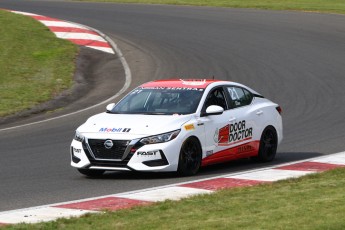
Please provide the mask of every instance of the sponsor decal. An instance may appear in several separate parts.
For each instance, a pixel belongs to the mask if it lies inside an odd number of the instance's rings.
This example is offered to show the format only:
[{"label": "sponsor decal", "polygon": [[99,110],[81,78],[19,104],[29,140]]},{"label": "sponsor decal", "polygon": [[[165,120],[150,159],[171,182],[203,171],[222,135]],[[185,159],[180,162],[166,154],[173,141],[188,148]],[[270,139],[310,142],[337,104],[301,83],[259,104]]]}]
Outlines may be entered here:
[{"label": "sponsor decal", "polygon": [[211,83],[216,81],[217,80],[197,79],[180,79],[178,80],[160,80],[146,83],[140,86],[140,88],[157,89],[169,89],[167,88],[175,89],[182,88],[180,89],[187,88],[185,89],[195,88],[204,89]]},{"label": "sponsor decal", "polygon": [[230,125],[230,131],[229,140],[230,144],[232,142],[238,141],[249,138],[252,138],[252,132],[253,128],[246,128],[245,120],[242,121],[237,123],[231,124]]},{"label": "sponsor decal", "polygon": [[122,132],[128,132],[126,133],[130,132],[131,128],[100,128],[99,132],[113,133],[117,132],[115,133]]},{"label": "sponsor decal", "polygon": [[152,151],[139,151],[137,152],[137,156],[156,156],[159,152],[159,150],[154,150]]},{"label": "sponsor decal", "polygon": [[236,142],[240,142],[246,140],[252,139],[253,132],[253,128],[251,127],[247,128],[246,125],[246,121],[244,120],[236,123],[229,124],[219,129],[216,129],[216,132],[214,136],[214,141],[219,144],[217,145],[222,145],[235,144]]},{"label": "sponsor decal", "polygon": [[185,130],[188,131],[194,130],[195,128],[193,124],[188,124],[184,126]]},{"label": "sponsor decal", "polygon": [[252,151],[255,149],[253,146],[249,145],[241,145],[243,146],[239,146],[237,150],[238,155],[239,154]]},{"label": "sponsor decal", "polygon": [[206,153],[206,157],[212,155],[213,154],[213,150],[208,151]]},{"label": "sponsor decal", "polygon": [[81,153],[81,149],[78,149],[73,147],[73,152],[76,153]]},{"label": "sponsor decal", "polygon": [[183,85],[199,86],[201,86],[205,84],[206,82],[205,78],[204,80],[187,80],[179,79],[181,80]]},{"label": "sponsor decal", "polygon": [[[204,91],[204,89],[202,88],[185,87],[141,87],[144,89],[151,89],[166,90],[177,90],[181,91],[179,90],[186,91]],[[137,93],[139,92],[134,92],[131,94]]]}]

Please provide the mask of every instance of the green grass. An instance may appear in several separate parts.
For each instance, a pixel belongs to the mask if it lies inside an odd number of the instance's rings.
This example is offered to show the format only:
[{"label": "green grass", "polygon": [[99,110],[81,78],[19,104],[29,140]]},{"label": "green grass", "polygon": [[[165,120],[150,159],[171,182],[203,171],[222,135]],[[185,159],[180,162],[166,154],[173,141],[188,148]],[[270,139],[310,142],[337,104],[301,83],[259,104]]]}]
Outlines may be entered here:
[{"label": "green grass", "polygon": [[179,202],[169,201],[158,203],[148,206],[139,207],[115,212],[107,212],[103,214],[89,214],[81,218],[61,219],[53,222],[28,225],[23,224],[10,226],[7,229],[275,229],[345,229],[345,182],[344,178],[345,168],[341,168],[323,173],[310,175],[300,178],[251,187],[223,190],[211,195],[202,195],[186,199]]},{"label": "green grass", "polygon": [[49,31],[49,29],[39,22],[28,17],[0,10],[0,94],[0,117],[12,114],[33,107],[38,104],[49,100],[60,94],[62,91],[71,87],[73,83],[73,75],[75,68],[75,59],[78,49],[75,45],[68,41],[56,38],[54,34]]},{"label": "green grass", "polygon": [[81,1],[104,2],[131,3],[159,4],[187,5],[202,6],[229,7],[238,8],[255,8],[259,9],[282,10],[290,10],[309,11],[329,13],[336,13],[345,14],[345,0],[78,0]]}]

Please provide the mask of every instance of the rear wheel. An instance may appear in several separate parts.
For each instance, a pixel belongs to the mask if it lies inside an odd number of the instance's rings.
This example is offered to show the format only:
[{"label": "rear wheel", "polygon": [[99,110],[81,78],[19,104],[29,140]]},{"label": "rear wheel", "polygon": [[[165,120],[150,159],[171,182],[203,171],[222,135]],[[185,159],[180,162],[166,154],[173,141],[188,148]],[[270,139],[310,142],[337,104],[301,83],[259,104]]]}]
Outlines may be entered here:
[{"label": "rear wheel", "polygon": [[80,173],[89,177],[98,177],[103,175],[105,171],[104,170],[100,170],[84,169],[77,169]]},{"label": "rear wheel", "polygon": [[269,126],[265,128],[262,134],[260,141],[260,145],[258,155],[258,160],[262,162],[268,162],[272,161],[275,157],[277,149],[278,141],[276,130],[271,126]]},{"label": "rear wheel", "polygon": [[178,174],[182,176],[189,176],[193,175],[197,173],[201,165],[202,155],[202,150],[198,140],[194,137],[192,137],[185,140],[185,141],[182,145],[180,152],[179,158],[178,169]]}]

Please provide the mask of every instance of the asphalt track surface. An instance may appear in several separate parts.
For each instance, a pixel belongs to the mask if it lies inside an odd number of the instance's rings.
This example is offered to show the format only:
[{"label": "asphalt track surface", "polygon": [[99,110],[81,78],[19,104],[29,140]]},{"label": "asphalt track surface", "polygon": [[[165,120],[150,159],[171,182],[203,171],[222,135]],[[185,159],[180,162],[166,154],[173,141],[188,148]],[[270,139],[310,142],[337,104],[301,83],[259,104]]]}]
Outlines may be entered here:
[{"label": "asphalt track surface", "polygon": [[[277,159],[271,164],[276,164],[344,151],[345,147],[345,106],[345,25],[345,16],[312,13],[195,7],[132,5],[121,4],[83,3],[56,1],[35,1],[1,0],[0,8],[30,12],[80,23],[96,28],[109,36],[118,44],[129,64],[133,77],[132,88],[147,80],[172,77],[201,78],[212,76],[221,79],[237,81],[250,86],[281,105],[283,109],[284,133],[284,140],[278,151]],[[267,166],[245,160],[204,168],[196,177],[179,178],[172,174],[110,173],[99,179],[88,179],[69,166],[69,147],[75,128],[86,120],[92,114],[104,111],[105,105],[101,105],[85,112],[44,123],[0,132],[0,211],[117,193],[203,178],[250,169]],[[111,83],[117,83],[114,91],[119,90],[124,80],[123,70],[117,66],[113,79],[106,79]],[[31,118],[26,121],[42,118]]]}]

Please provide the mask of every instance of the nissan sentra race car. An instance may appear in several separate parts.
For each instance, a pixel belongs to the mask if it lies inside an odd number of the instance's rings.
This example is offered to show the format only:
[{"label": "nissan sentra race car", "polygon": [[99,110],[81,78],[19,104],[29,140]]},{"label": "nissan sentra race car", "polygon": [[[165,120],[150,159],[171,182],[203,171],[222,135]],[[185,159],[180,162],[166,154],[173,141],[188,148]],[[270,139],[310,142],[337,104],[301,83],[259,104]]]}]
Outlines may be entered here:
[{"label": "nissan sentra race car", "polygon": [[143,84],[133,90],[116,104],[108,104],[106,112],[95,115],[91,117],[77,129],[70,148],[71,158],[71,165],[81,173],[88,176],[100,176],[106,171],[143,171],[162,172],[175,171],[184,176],[196,174],[200,167],[213,164],[241,158],[253,158],[263,162],[272,161],[275,157],[277,148],[283,137],[281,110],[280,106],[267,99],[247,86],[234,82],[215,80],[192,80],[171,79],[167,80],[157,80]]}]

